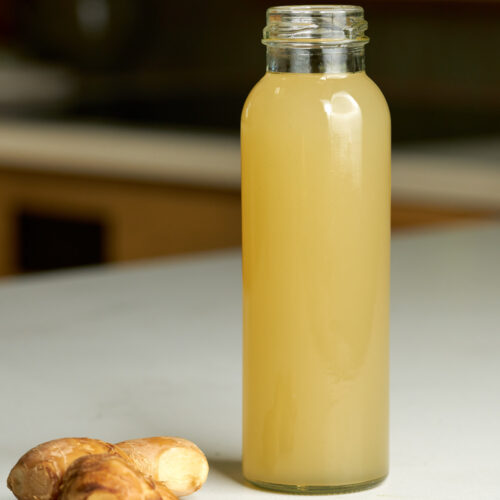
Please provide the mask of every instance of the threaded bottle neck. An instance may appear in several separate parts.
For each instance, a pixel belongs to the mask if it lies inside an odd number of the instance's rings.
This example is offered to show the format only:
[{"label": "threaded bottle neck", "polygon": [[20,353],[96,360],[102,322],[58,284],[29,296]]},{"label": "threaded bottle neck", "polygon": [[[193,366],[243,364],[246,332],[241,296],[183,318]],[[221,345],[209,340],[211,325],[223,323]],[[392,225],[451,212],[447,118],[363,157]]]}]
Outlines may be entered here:
[{"label": "threaded bottle neck", "polygon": [[274,7],[267,10],[267,24],[263,33],[263,42],[267,48],[267,71],[274,72],[315,73],[346,73],[363,71],[365,67],[364,56],[364,45],[369,42],[364,33],[367,28],[363,8],[355,6],[331,5],[296,6]]}]

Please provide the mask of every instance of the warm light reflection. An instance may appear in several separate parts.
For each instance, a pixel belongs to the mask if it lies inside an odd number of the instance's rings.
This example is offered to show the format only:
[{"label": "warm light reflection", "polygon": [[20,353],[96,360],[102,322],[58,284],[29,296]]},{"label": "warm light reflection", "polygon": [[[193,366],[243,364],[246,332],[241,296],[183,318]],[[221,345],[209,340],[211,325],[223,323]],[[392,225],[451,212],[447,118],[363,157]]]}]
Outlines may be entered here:
[{"label": "warm light reflection", "polygon": [[359,185],[361,182],[361,172],[362,160],[361,153],[362,149],[359,145],[361,141],[362,131],[362,117],[360,107],[354,98],[348,93],[344,91],[340,91],[333,94],[332,98],[322,100],[323,107],[328,118],[328,124],[330,132],[333,157],[341,159],[339,164],[331,167],[344,176],[350,176],[353,182]]}]

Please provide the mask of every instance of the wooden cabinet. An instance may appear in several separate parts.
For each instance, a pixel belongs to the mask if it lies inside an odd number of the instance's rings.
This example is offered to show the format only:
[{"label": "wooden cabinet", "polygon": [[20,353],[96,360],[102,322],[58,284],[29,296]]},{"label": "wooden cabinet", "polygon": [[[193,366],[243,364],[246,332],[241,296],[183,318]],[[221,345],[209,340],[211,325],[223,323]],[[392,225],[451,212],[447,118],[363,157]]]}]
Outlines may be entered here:
[{"label": "wooden cabinet", "polygon": [[[241,231],[239,190],[209,188],[161,183],[151,183],[22,171],[17,170],[0,170],[0,274],[5,275],[31,269],[23,269],[22,255],[39,253],[48,255],[47,266],[40,262],[39,269],[54,267],[54,257],[59,251],[58,244],[67,253],[75,253],[74,265],[95,263],[96,242],[86,242],[75,236],[78,232],[78,225],[98,227],[96,231],[87,233],[100,235],[102,262],[117,262],[235,246],[239,245]],[[24,234],[22,221],[31,218],[36,220],[37,216],[52,230],[36,235]],[[76,246],[86,246],[90,248],[90,255],[77,251]],[[38,245],[39,248],[22,248],[27,245]],[[67,259],[63,259],[62,266],[68,263]],[[70,229],[73,222],[75,229]]]}]

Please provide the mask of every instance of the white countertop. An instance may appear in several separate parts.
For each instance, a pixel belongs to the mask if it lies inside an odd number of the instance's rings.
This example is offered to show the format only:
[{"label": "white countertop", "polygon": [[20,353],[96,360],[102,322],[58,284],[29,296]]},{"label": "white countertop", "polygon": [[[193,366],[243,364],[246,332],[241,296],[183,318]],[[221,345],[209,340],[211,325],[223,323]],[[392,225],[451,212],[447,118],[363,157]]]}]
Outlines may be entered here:
[{"label": "white countertop", "polygon": [[[212,468],[206,486],[192,498],[210,500],[285,497],[244,486],[240,475],[241,363],[240,255],[234,251],[115,267],[107,267],[2,280],[0,284],[0,399],[3,405],[0,414],[0,500],[11,499],[4,482],[11,466],[24,451],[40,442],[63,436],[90,436],[112,441],[158,434],[175,434],[195,440],[207,454]],[[500,468],[500,225],[466,229],[396,235],[393,241],[392,294],[391,471],[388,480],[377,488],[348,498],[415,500],[500,500],[499,474]]]},{"label": "white countertop", "polygon": [[[86,175],[151,182],[170,182],[238,189],[240,185],[240,153],[238,136],[229,134],[185,133],[118,126],[89,124],[0,120],[0,168],[9,168],[78,175]],[[447,142],[394,149],[392,185],[394,199],[409,202],[500,210],[500,138]]]}]

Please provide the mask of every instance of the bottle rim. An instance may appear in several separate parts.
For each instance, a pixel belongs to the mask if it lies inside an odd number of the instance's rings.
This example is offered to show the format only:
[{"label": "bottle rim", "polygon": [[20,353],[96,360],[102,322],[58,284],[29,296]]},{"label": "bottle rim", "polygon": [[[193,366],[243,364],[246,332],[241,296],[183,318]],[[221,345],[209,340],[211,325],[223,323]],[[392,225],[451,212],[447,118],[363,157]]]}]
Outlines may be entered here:
[{"label": "bottle rim", "polygon": [[370,40],[365,34],[368,24],[364,18],[364,10],[361,6],[349,5],[294,5],[292,6],[278,6],[269,8],[266,13],[266,26],[263,31],[262,43],[268,46],[278,45],[309,46],[363,46]]}]

